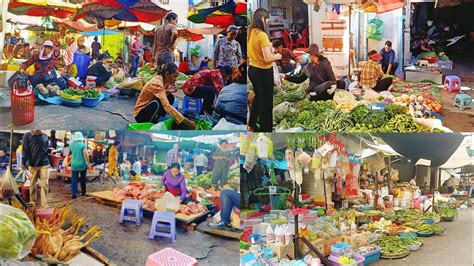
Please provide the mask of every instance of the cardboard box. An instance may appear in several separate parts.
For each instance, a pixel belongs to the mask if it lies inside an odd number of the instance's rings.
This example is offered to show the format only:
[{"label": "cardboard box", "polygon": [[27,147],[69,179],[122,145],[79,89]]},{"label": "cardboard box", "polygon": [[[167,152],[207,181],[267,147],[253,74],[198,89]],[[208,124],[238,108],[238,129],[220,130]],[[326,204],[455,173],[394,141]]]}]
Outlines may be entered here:
[{"label": "cardboard box", "polygon": [[343,238],[341,236],[337,236],[337,237],[330,238],[323,241],[324,253],[326,256],[331,254],[331,245],[341,242],[342,242]]},{"label": "cardboard box", "polygon": [[356,248],[368,244],[367,233],[365,232],[361,232],[363,233],[360,233],[348,236],[343,237],[343,242],[345,242],[351,245],[353,247],[351,248]]},{"label": "cardboard box", "polygon": [[[294,257],[294,247],[293,243],[290,243],[289,246],[285,244],[279,243],[269,243],[267,246],[270,248],[272,248],[275,254],[275,256],[281,259],[289,257],[292,258]],[[285,256],[285,251],[287,248],[288,247],[287,253],[286,255],[288,256]]]},{"label": "cardboard box", "polygon": [[341,37],[323,37],[323,47],[326,51],[333,52],[341,52],[343,49],[344,45],[343,38]]}]

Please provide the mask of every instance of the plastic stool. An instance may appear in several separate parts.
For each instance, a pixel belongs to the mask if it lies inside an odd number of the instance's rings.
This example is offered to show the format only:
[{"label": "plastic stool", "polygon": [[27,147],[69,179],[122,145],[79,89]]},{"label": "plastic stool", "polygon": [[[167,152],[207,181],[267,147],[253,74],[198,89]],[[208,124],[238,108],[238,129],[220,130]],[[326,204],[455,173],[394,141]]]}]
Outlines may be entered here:
[{"label": "plastic stool", "polygon": [[125,199],[122,204],[121,212],[120,214],[119,223],[123,223],[124,221],[128,221],[135,222],[137,226],[138,225],[142,225],[141,224],[143,217],[143,213],[142,202],[141,200]]},{"label": "plastic stool", "polygon": [[[155,211],[154,213],[149,235],[149,238],[154,239],[156,235],[157,236],[167,237],[171,239],[171,242],[176,242],[176,221],[175,214],[171,212],[163,212]],[[167,229],[168,232],[159,231],[158,228],[163,228]]]},{"label": "plastic stool", "polygon": [[453,106],[455,106],[459,107],[462,111],[466,108],[471,108],[472,110],[472,98],[471,96],[467,94],[460,93],[455,96]]},{"label": "plastic stool", "polygon": [[185,114],[199,114],[202,108],[202,99],[194,98],[188,96],[184,96],[183,99],[182,113]]},{"label": "plastic stool", "polygon": [[165,248],[155,253],[150,255],[149,255],[145,266],[197,266],[198,264],[196,259],[171,248]]},{"label": "plastic stool", "polygon": [[42,220],[47,219],[45,220],[50,220],[52,217],[54,210],[54,208],[39,208],[41,209],[37,209],[35,214],[38,219]]},{"label": "plastic stool", "polygon": [[450,75],[445,77],[444,88],[450,92],[460,92],[461,86],[461,81],[459,77],[454,75]]}]

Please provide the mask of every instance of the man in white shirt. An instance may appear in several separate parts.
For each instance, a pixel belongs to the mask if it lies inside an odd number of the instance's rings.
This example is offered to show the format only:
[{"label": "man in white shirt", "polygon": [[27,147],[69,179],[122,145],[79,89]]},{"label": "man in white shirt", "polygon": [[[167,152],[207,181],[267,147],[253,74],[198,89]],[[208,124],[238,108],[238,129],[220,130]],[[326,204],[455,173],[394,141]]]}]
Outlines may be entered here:
[{"label": "man in white shirt", "polygon": [[142,169],[142,165],[139,159],[136,159],[134,163],[133,162],[132,171],[132,176],[139,175],[141,175]]},{"label": "man in white shirt", "polygon": [[208,162],[208,160],[205,154],[204,153],[200,153],[199,155],[195,157],[194,162],[195,168],[196,166],[197,175],[201,175],[205,167]]}]

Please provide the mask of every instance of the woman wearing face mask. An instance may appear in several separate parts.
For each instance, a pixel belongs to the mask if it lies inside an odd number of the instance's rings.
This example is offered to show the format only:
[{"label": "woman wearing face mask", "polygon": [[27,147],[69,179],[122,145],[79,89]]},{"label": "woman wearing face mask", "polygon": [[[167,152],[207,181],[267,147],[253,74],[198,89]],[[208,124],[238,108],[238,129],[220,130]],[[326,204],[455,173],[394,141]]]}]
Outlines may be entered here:
[{"label": "woman wearing face mask", "polygon": [[258,122],[259,126],[259,131],[266,132],[271,132],[273,124],[272,119],[272,112],[273,86],[274,84],[272,62],[282,59],[280,54],[274,54],[271,50],[271,43],[267,34],[270,16],[267,10],[260,8],[254,12],[252,24],[250,27],[247,39],[248,43],[248,48],[247,52],[250,63],[249,72],[249,77],[253,87],[255,95],[250,113],[248,131],[255,131]]},{"label": "woman wearing face mask", "polygon": [[177,110],[173,106],[175,99],[172,93],[175,89],[174,84],[179,73],[178,68],[175,64],[170,62],[159,66],[157,71],[158,75],[148,82],[145,85],[140,93],[135,106],[134,114],[136,121],[140,123],[147,122],[158,123],[160,118],[168,114],[173,118],[176,123],[183,126],[188,129],[194,129],[196,124],[192,121],[186,118]]},{"label": "woman wearing face mask", "polygon": [[167,171],[163,175],[161,181],[162,188],[162,192],[169,192],[175,196],[179,196],[182,203],[186,198],[187,191],[186,186],[186,180],[184,176],[180,172],[180,165],[177,163],[173,163]]},{"label": "woman wearing face mask", "polygon": [[39,53],[33,55],[26,61],[21,65],[19,72],[24,75],[26,74],[26,70],[29,66],[34,65],[35,71],[33,75],[29,76],[29,79],[33,87],[39,84],[48,85],[58,85],[61,89],[65,89],[65,84],[58,79],[56,73],[55,69],[56,63],[53,56],[53,43],[48,40],[43,43],[42,48]]}]

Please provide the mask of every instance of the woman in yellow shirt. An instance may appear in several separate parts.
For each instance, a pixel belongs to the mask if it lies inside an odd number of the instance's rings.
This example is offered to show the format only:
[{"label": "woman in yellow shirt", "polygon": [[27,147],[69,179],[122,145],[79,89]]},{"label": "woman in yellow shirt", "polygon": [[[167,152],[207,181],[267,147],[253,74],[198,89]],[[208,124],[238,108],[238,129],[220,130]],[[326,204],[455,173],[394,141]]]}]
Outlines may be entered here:
[{"label": "woman in yellow shirt", "polygon": [[109,170],[108,172],[110,176],[114,177],[114,176],[118,177],[119,176],[118,167],[117,169],[118,159],[119,155],[118,150],[120,143],[119,141],[115,141],[114,143],[109,150],[108,161],[108,166]]},{"label": "woman in yellow shirt", "polygon": [[252,84],[255,95],[250,112],[248,127],[248,131],[254,131],[258,121],[259,127],[259,131],[264,132],[271,132],[273,125],[272,119],[273,97],[273,86],[274,84],[272,62],[282,59],[280,54],[274,54],[271,50],[271,43],[267,34],[270,16],[267,10],[260,8],[254,12],[252,24],[249,31],[248,37],[248,48],[247,52],[250,63],[249,70],[249,77]]}]

